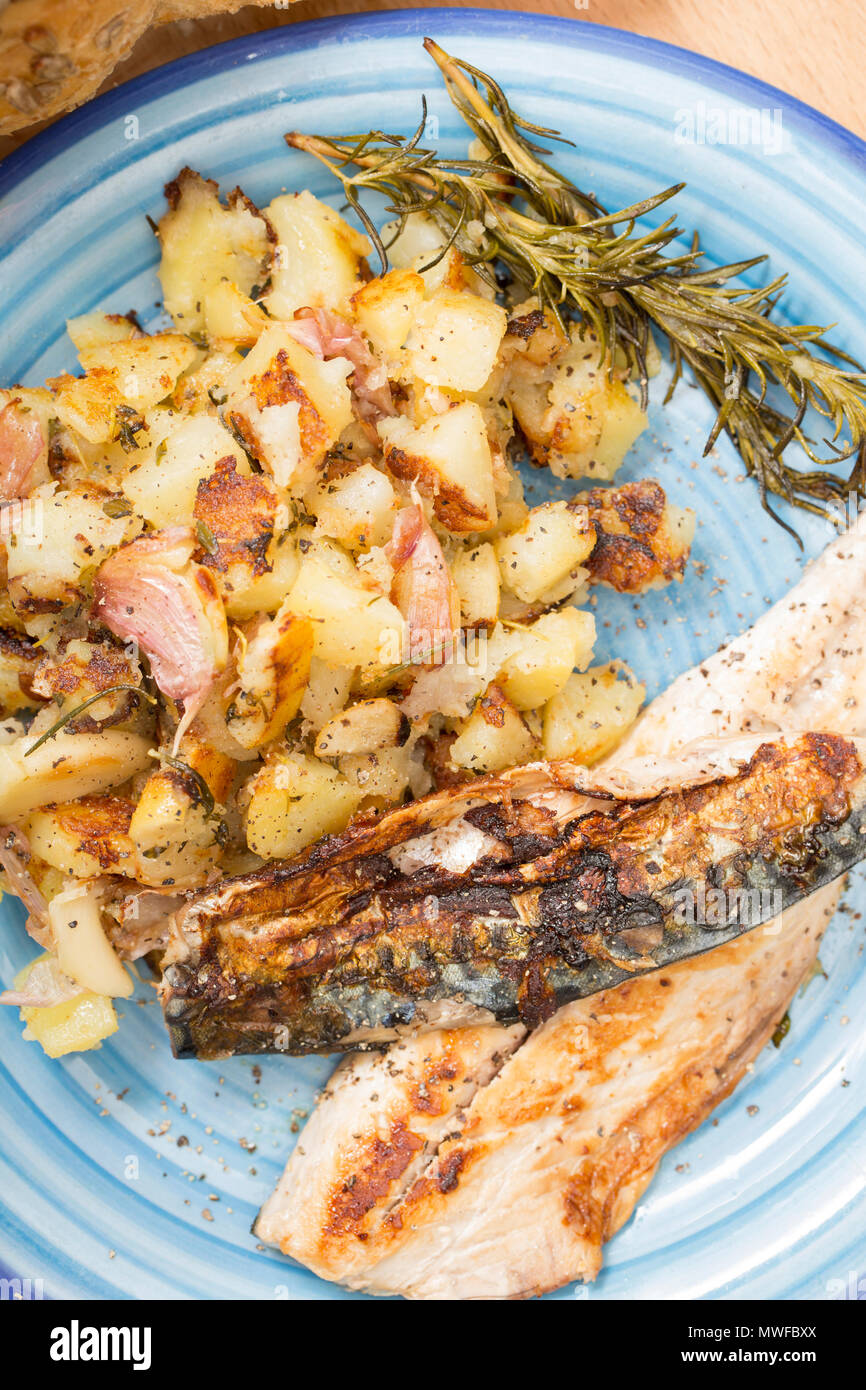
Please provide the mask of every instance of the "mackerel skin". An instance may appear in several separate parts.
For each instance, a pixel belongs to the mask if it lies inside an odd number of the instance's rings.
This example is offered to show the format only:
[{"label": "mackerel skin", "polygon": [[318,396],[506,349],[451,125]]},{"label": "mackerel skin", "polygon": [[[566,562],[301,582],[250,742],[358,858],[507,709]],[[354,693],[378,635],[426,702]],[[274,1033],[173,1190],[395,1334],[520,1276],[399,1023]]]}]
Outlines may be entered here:
[{"label": "mackerel skin", "polygon": [[[827,734],[805,734],[793,741],[762,742],[737,773],[640,799],[600,799],[562,824],[538,791],[546,779],[562,789],[564,764],[536,765],[524,799],[520,781],[492,778],[414,803],[375,821],[362,821],[303,855],[198,893],[179,913],[163,971],[161,998],[175,1056],[214,1058],[240,1053],[284,1052],[298,1054],[381,1046],[406,1031],[491,1021],[537,1025],[566,1003],[708,950],[753,929],[845,872],[866,854],[866,781],[862,743]],[[457,839],[482,836],[484,851],[467,870],[456,872],[432,863],[407,873],[399,867],[400,852],[445,823]]]}]

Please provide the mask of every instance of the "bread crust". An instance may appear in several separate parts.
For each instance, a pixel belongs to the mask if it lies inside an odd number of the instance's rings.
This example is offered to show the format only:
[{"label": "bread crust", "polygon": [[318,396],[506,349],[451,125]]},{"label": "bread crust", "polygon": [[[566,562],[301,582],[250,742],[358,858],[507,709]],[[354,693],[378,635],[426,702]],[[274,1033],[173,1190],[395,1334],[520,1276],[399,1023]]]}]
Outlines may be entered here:
[{"label": "bread crust", "polygon": [[269,0],[88,0],[88,4],[70,4],[68,0],[6,0],[0,0],[0,136],[9,136],[34,123],[49,120],[89,99],[150,26],[173,21],[233,13],[245,4],[265,5]]}]

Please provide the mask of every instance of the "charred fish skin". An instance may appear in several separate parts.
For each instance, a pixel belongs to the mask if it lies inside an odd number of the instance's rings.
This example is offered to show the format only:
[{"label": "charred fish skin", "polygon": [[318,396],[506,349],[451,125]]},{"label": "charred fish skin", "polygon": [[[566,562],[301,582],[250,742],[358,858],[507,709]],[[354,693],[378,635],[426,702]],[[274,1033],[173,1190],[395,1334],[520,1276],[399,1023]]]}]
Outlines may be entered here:
[{"label": "charred fish skin", "polygon": [[[579,815],[563,829],[548,827],[532,806],[478,807],[469,812],[495,848],[461,875],[430,866],[405,875],[379,851],[330,875],[320,861],[310,874],[277,866],[259,896],[255,885],[223,914],[192,909],[185,924],[185,949],[166,965],[162,987],[165,1016],[177,1056],[217,1057],[242,1052],[315,1052],[381,1046],[404,1031],[428,1028],[440,1001],[453,1001],[449,1027],[483,1018],[535,1027],[565,1004],[735,939],[842,874],[866,854],[866,778],[854,743],[831,735],[808,734],[791,743],[763,743],[736,776]],[[274,875],[283,875],[281,891],[273,893]]]},{"label": "charred fish skin", "polygon": [[[499,1025],[409,1036],[380,1053],[347,1054],[313,1113],[257,1228],[258,1238],[328,1279],[373,1293],[424,1299],[514,1298],[597,1277],[605,1242],[626,1223],[651,1182],[655,1164],[740,1084],[810,973],[843,880],[836,880],[760,929],[693,960],[629,980],[610,993],[575,1001],[512,1049],[491,1083],[482,1084],[464,1113],[436,1088],[441,1048],[496,1050],[509,1036]],[[854,738],[866,736],[866,519],[864,515],[753,628],[685,674],[651,703],[623,744],[595,770],[609,775],[638,759],[680,759],[683,748],[825,728]],[[427,1140],[431,1097],[445,1119],[417,1172],[394,1172],[409,1135]],[[358,1188],[358,1173],[367,1178],[364,1206],[335,1230],[334,1214]],[[443,1192],[436,1179],[469,1143],[459,1182]],[[430,1204],[422,1211],[411,1196],[423,1186]],[[391,1148],[383,1159],[383,1135]]]}]

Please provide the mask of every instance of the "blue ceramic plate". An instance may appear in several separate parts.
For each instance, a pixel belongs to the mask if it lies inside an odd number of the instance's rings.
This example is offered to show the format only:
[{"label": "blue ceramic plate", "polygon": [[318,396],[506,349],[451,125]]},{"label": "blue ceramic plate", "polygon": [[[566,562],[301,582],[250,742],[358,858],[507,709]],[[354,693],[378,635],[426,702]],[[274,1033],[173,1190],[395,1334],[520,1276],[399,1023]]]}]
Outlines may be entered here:
[{"label": "blue ceramic plate", "polygon": [[[92,308],[140,310],[148,325],[158,321],[157,249],[144,215],[160,215],[162,185],[186,163],[264,202],[281,189],[307,188],[338,203],[335,189],[317,165],[284,147],[284,130],[413,129],[425,90],[441,144],[457,151],[465,138],[419,40],[429,30],[447,48],[497,75],[522,113],[577,140],[560,165],[614,207],[684,178],[678,217],[699,227],[711,255],[730,261],[768,250],[771,272],[791,271],[786,309],[804,322],[838,323],[838,338],[862,359],[866,353],[861,307],[866,297],[866,161],[860,141],[785,95],[694,55],[613,30],[527,15],[448,9],[363,16],[285,27],[207,51],[161,69],[91,103],[23,148],[0,171],[0,382],[35,384],[75,363],[63,320]],[[341,1298],[349,1295],[257,1247],[248,1231],[331,1067],[327,1060],[241,1059],[217,1065],[173,1061],[151,990],[142,988],[114,1039],[100,1050],[52,1063],[22,1038],[16,1010],[0,1009],[0,1260],[47,1297]],[[829,1298],[852,1293],[866,1270],[866,1121],[860,1111],[866,1076],[866,972],[862,959],[864,891],[857,881],[821,952],[825,971],[794,1004],[791,1032],[778,1050],[767,1047],[751,1074],[708,1124],[669,1154],[632,1220],[608,1247],[604,1271],[591,1289],[563,1290],[558,1297]],[[696,507],[700,520],[693,566],[684,585],[638,604],[605,593],[599,604],[600,655],[624,655],[647,681],[650,694],[752,621],[796,579],[801,561],[794,543],[764,517],[732,451],[697,464],[710,418],[701,394],[684,384],[667,410],[656,388],[650,427],[620,476],[657,475],[672,497]],[[5,985],[33,954],[15,904],[3,902],[0,977]],[[807,555],[817,553],[830,537],[828,525],[800,516]]]}]

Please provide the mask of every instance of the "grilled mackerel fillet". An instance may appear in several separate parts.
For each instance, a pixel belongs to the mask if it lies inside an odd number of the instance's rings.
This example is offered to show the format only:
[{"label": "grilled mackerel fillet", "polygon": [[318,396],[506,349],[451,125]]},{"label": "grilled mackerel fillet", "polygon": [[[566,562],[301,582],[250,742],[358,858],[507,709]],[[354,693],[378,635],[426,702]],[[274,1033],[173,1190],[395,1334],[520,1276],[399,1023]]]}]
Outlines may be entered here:
[{"label": "grilled mackerel fillet", "polygon": [[[298,862],[278,863],[200,894],[182,910],[163,970],[162,999],[176,1054],[206,1057],[271,1050],[299,1053],[378,1044],[410,1026],[448,1023],[480,1019],[537,1026],[563,1005],[731,940],[841,875],[866,852],[866,746],[828,734],[808,734],[791,741],[750,742],[748,758],[730,748],[723,759],[736,769],[721,778],[685,759],[675,789],[642,800],[620,799],[623,779],[587,781],[587,773],[571,763],[542,764],[412,806],[335,838]],[[455,871],[429,860],[444,836],[460,866]],[[545,797],[564,792],[569,810],[544,805]]]},{"label": "grilled mackerel fillet", "polygon": [[[356,1054],[340,1063],[290,1157],[282,1181],[261,1212],[255,1234],[323,1276],[367,1292],[421,1298],[517,1297],[596,1277],[604,1243],[628,1220],[664,1153],[704,1120],[733,1088],[771,1035],[814,962],[823,929],[833,913],[841,881],[837,880],[760,929],[716,950],[565,1007],[531,1034],[520,1025],[464,1028],[404,1038],[382,1053]],[[825,727],[850,736],[866,735],[866,517],[831,545],[792,590],[748,632],[680,678],[650,706],[605,769],[644,753],[676,754],[694,739]]]}]

